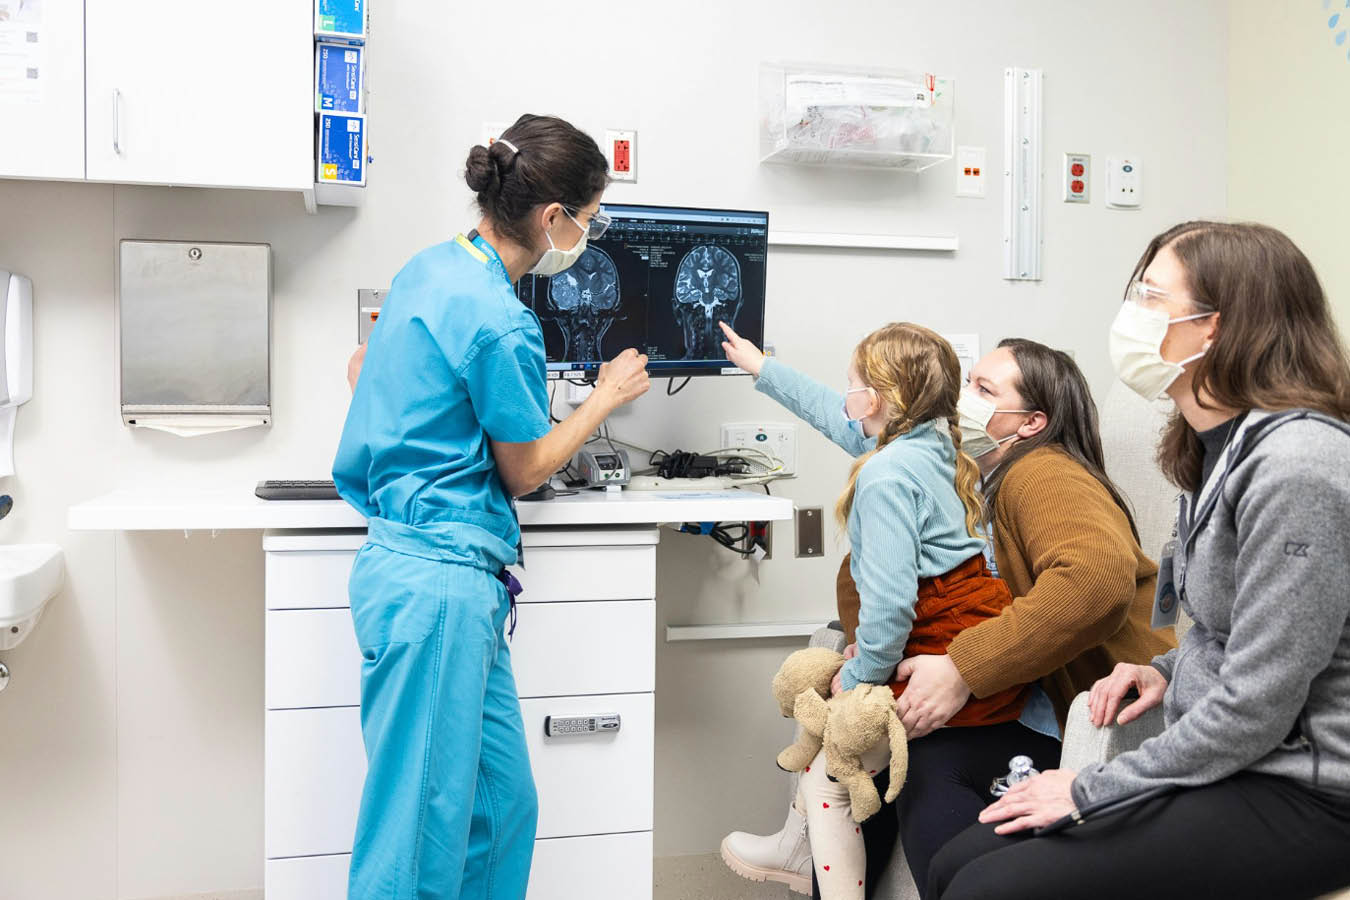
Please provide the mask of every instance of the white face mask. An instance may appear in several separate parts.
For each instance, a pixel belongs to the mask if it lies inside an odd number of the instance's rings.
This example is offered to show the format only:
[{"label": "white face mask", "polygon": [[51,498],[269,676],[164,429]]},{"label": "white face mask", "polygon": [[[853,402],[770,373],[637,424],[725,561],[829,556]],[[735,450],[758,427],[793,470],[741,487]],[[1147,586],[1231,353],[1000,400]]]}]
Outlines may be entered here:
[{"label": "white face mask", "polygon": [[549,234],[545,230],[545,235],[550,247],[530,271],[530,275],[551,276],[561,273],[573,265],[586,249],[588,236],[587,229],[582,227],[573,217],[564,210],[564,214],[580,229],[581,235],[575,246],[568,250],[560,250],[555,247]]},{"label": "white face mask", "polygon": [[994,402],[971,392],[962,390],[958,403],[958,425],[962,440],[962,451],[975,458],[980,457],[997,449],[1000,445],[1017,437],[1016,432],[1000,439],[993,438],[988,432],[988,423],[996,412],[1017,413],[1030,413],[1030,410],[1014,409],[999,410]]},{"label": "white face mask", "polygon": [[1216,314],[1208,312],[1171,319],[1161,310],[1147,308],[1136,302],[1128,301],[1123,303],[1111,327],[1109,342],[1109,352],[1117,375],[1124,383],[1145,399],[1150,401],[1162,397],[1168,388],[1183,372],[1185,365],[1204,356],[1207,349],[1177,362],[1166,361],[1161,354],[1161,345],[1171,324],[1205,318]]},{"label": "white face mask", "polygon": [[850,414],[847,408],[847,399],[850,394],[861,392],[870,392],[872,389],[868,387],[855,388],[847,387],[843,396],[843,401],[841,405],[841,411],[848,422],[851,429],[860,434],[865,434],[863,427],[861,418],[853,418]]}]

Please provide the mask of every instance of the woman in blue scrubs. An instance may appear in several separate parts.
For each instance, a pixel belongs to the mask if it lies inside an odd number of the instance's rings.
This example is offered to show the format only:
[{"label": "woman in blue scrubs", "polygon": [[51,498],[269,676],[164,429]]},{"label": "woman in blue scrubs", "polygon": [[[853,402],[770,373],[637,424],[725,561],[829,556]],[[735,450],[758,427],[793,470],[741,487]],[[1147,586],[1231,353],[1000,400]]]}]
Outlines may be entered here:
[{"label": "woman in blue scrubs", "polygon": [[512,285],[528,272],[547,276],[564,270],[608,224],[598,205],[608,180],[606,160],[592,139],[561,119],[526,115],[489,147],[475,146],[467,159],[466,179],[483,216],[476,230],[420,252],[397,274],[370,339],[332,472],[341,496],[369,518],[368,540],[357,555],[349,585],[353,622],[362,654],[362,729],[369,763],[350,869],[350,898],[523,899],[532,855],[537,803],[505,634],[515,604],[505,567],[517,562],[520,535],[512,498],[544,484],[613,410],[647,391],[646,357],[630,349],[600,369],[593,395],[563,422],[551,427],[542,330],[536,315],[519,301]]}]

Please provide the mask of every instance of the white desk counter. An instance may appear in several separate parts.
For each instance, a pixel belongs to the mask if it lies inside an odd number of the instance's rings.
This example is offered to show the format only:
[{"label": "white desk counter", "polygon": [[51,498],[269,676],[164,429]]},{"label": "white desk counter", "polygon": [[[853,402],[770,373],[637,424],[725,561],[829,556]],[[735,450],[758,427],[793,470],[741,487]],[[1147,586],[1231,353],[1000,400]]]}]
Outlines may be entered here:
[{"label": "white desk counter", "polygon": [[[140,490],[119,490],[75,506],[67,513],[70,530],[113,531],[177,530],[348,529],[366,527],[366,518],[343,501],[265,501],[254,496],[252,485],[231,489],[155,488]],[[522,502],[517,505],[522,527],[647,525],[689,521],[779,521],[792,519],[793,505],[787,498],[765,496],[757,490],[729,490],[702,492],[585,492],[542,502]]]},{"label": "white desk counter", "polygon": [[[517,573],[526,586],[511,654],[541,810],[527,900],[576,900],[577,896],[650,900],[652,887],[656,618],[656,547],[663,523],[781,521],[794,516],[790,499],[737,490],[696,493],[591,492],[518,505],[528,570]],[[365,519],[343,501],[262,501],[245,485],[235,490],[167,489],[117,491],[69,509],[71,530],[262,530],[265,555],[265,686],[264,869],[267,900],[345,900],[350,853],[366,764],[360,729],[361,654],[352,627],[346,582],[356,553],[364,541]],[[619,715],[618,732],[550,737],[543,730],[547,717]],[[709,553],[726,553],[708,541]]]}]

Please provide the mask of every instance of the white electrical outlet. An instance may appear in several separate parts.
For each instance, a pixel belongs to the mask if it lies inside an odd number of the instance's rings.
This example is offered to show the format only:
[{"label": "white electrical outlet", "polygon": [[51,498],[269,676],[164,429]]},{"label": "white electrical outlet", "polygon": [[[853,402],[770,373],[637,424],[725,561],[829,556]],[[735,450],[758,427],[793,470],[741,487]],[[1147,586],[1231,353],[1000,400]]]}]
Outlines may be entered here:
[{"label": "white electrical outlet", "polygon": [[745,448],[761,450],[777,457],[784,464],[780,474],[795,475],[796,467],[797,426],[791,424],[734,423],[721,425],[721,448]]},{"label": "white electrical outlet", "polygon": [[622,182],[637,182],[637,149],[636,130],[616,130],[610,129],[605,131],[605,140],[603,148],[610,170],[612,180]]},{"label": "white electrical outlet", "polygon": [[565,402],[569,405],[575,407],[579,406],[585,402],[594,390],[594,384],[590,383],[580,383],[569,381],[565,383]]},{"label": "white electrical outlet", "polygon": [[1115,157],[1107,159],[1106,174],[1106,202],[1109,207],[1130,209],[1142,207],[1142,190],[1143,192],[1141,165],[1136,157]]}]

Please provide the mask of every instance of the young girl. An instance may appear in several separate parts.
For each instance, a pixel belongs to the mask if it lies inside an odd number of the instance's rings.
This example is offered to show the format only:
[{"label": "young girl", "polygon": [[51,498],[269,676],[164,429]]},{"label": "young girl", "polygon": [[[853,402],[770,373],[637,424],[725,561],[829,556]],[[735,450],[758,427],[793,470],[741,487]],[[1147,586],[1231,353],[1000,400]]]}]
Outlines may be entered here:
[{"label": "young girl", "polygon": [[[960,451],[957,406],[961,385],[959,363],[949,344],[933,331],[910,323],[893,323],[866,336],[853,352],[843,397],[762,353],[724,324],[726,357],[756,377],[756,389],[775,399],[857,458],[835,512],[849,537],[852,571],[861,599],[857,637],[833,686],[836,694],[863,683],[890,684],[897,697],[906,685],[893,683],[895,667],[907,655],[945,652],[947,643],[966,626],[997,615],[1012,599],[1004,583],[988,575],[977,527],[981,514],[977,464]],[[865,852],[861,832],[852,819],[847,789],[829,779],[822,751],[801,776],[797,804],[806,816],[816,877],[824,900],[862,900],[864,893]],[[1027,686],[1018,686],[979,700],[973,698],[948,724],[952,726],[990,725],[1018,719],[1027,696]],[[880,771],[889,761],[884,741],[862,758],[868,771]]]}]

